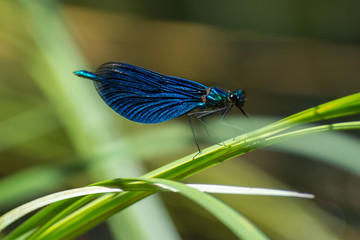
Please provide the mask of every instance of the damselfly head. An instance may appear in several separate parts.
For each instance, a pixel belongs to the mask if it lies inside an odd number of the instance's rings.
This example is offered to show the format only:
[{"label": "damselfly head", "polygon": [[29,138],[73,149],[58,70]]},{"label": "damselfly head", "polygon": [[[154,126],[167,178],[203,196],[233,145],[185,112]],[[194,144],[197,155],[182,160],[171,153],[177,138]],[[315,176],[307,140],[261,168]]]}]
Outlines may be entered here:
[{"label": "damselfly head", "polygon": [[238,91],[228,93],[228,100],[232,103],[236,105],[238,107],[243,107],[244,104],[246,99],[246,95],[245,91],[241,90],[236,90]]},{"label": "damselfly head", "polygon": [[245,105],[246,98],[246,94],[244,90],[236,90],[236,91],[228,93],[228,101],[230,102],[240,109],[241,113],[242,112],[246,117],[247,115],[243,109],[244,103]]}]

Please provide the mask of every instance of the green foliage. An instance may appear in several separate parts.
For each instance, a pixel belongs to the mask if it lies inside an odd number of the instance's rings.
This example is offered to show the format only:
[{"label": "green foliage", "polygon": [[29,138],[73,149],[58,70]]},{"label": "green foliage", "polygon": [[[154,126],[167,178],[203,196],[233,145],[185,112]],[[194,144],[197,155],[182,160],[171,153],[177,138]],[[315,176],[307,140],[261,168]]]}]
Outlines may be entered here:
[{"label": "green foliage", "polygon": [[[213,146],[206,149],[199,155],[190,155],[144,175],[143,178],[151,182],[151,178],[179,180],[190,176],[209,167],[250,151],[304,135],[328,131],[360,129],[360,122],[351,122],[330,124],[316,127],[311,127],[298,130],[283,132],[288,129],[306,123],[327,119],[346,116],[360,113],[360,93],[326,103],[304,111],[240,136],[225,142],[225,146]],[[137,192],[133,191],[122,193],[109,194],[98,197],[91,195],[83,197],[76,201],[69,199],[44,209],[8,235],[5,239],[15,239],[20,236],[31,234],[28,239],[54,239],[73,238],[95,225],[105,220],[111,215],[154,193],[153,191]],[[186,196],[209,209],[213,210],[215,214],[237,234],[245,239],[264,239],[263,235],[246,221],[242,220],[240,225],[241,231],[237,232],[239,226],[232,221],[228,222],[232,217],[241,217],[232,210],[224,210],[228,207],[215,199],[177,183],[163,180],[167,185],[186,192]],[[253,229],[255,234],[263,237],[255,237],[246,233],[248,228]],[[55,210],[61,206],[62,211],[54,217]],[[45,224],[43,219],[50,219]]]}]

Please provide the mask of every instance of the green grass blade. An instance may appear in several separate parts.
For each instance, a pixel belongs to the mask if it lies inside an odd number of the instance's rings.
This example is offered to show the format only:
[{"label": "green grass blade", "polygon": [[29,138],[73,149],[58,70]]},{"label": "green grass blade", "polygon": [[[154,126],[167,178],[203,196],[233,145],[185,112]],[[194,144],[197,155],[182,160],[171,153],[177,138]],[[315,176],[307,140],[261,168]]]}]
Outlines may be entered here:
[{"label": "green grass blade", "polygon": [[[262,147],[267,140],[272,138],[274,133],[283,131],[291,127],[299,125],[306,122],[310,122],[322,119],[326,119],[360,113],[360,94],[355,94],[350,96],[335,100],[299,113],[239,137],[235,140],[229,140],[225,142],[227,146],[213,146],[204,150],[202,155],[193,158],[193,155],[183,158],[144,175],[145,178],[161,178],[178,180],[179,179],[185,178],[220,162],[256,149]],[[110,194],[90,203],[79,212],[73,215],[69,215],[56,223],[42,232],[43,236],[50,236],[49,233],[52,232],[51,238],[43,238],[46,239],[57,239],[65,236],[69,238],[77,236],[83,232],[108,218],[110,216],[119,211],[151,194],[152,193],[142,193],[129,192],[120,194]],[[351,124],[347,125],[341,124],[334,128],[325,127],[321,130],[328,131],[344,129],[349,129]],[[309,130],[306,134],[313,133],[321,128]],[[55,229],[61,225],[64,231],[59,232]],[[286,140],[289,135],[283,135],[282,140]],[[294,136],[300,133],[295,131]],[[357,123],[352,127],[357,128]],[[332,106],[337,109],[331,109]]]},{"label": "green grass blade", "polygon": [[181,194],[192,200],[204,208],[220,220],[224,224],[235,234],[241,239],[248,240],[252,240],[269,239],[266,235],[253,224],[243,216],[239,213],[221,201],[210,195],[199,191],[195,189],[184,184],[173,181],[162,179],[142,179],[145,181],[155,183],[160,183],[172,188],[176,189]]},{"label": "green grass blade", "polygon": [[[18,219],[31,212],[47,205],[67,199],[95,194],[112,193],[117,193],[125,191],[148,191],[153,192],[162,191],[166,191],[170,190],[162,185],[154,185],[151,183],[162,183],[158,178],[158,182],[154,182],[155,179],[116,179],[94,184],[91,186],[80,188],[72,189],[51,194],[37,199],[20,206],[8,212],[0,217],[0,232],[9,225]],[[229,186],[209,184],[185,184],[188,186],[202,192],[211,193],[231,194],[252,195],[279,196],[309,198],[313,198],[314,196],[310,194],[299,193],[291,191],[280,190],[274,189],[254,188],[234,186]],[[42,227],[51,226],[55,219],[60,219],[60,213],[56,217],[48,222]],[[72,209],[76,209],[82,205],[74,208],[74,204],[72,204]],[[93,196],[89,196],[87,199],[96,198]],[[34,233],[32,237],[33,238],[38,237]],[[81,201],[79,202],[82,204],[85,202]]]},{"label": "green grass blade", "polygon": [[349,122],[330,124],[319,126],[306,128],[306,129],[297,130],[293,131],[267,138],[264,142],[260,147],[267,146],[282,142],[287,141],[306,135],[319,133],[329,131],[349,130],[353,130],[360,129],[360,121],[352,121],[354,122]]},{"label": "green grass blade", "polygon": [[0,231],[1,231],[10,224],[18,219],[23,216],[35,210],[50,204],[66,199],[82,196],[93,194],[106,193],[110,193],[121,192],[122,190],[113,188],[103,187],[91,186],[63,191],[48,195],[43,197],[27,203],[5,214],[0,217]]},{"label": "green grass blade", "polygon": [[[154,191],[163,190],[167,191],[171,189],[185,196],[199,204],[215,216],[220,220],[239,237],[243,239],[268,239],[264,234],[245,218],[240,214],[222,202],[215,198],[192,187],[190,187],[185,184],[163,179],[146,179],[141,178],[137,179],[121,179],[113,180],[102,183],[103,185],[116,186],[120,188],[124,188],[129,191],[134,188],[136,191],[143,190],[152,190]],[[69,221],[65,218],[55,223],[55,225],[49,226],[43,231],[37,231],[37,234],[33,234],[29,239],[58,239],[69,238],[71,235],[71,230],[69,233],[69,226],[72,224],[77,224],[76,219],[81,219],[83,215],[87,215],[86,209],[79,209],[70,214],[73,220]],[[104,196],[95,201],[102,204],[104,200],[108,199],[108,196]],[[144,184],[138,181],[142,181],[146,183],[157,184],[156,186]]]}]

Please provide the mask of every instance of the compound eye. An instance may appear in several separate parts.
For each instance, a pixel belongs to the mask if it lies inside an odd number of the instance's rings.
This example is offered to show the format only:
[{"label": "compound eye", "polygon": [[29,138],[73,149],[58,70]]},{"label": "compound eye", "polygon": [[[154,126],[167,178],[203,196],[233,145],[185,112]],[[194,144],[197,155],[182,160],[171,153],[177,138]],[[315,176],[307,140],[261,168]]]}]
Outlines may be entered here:
[{"label": "compound eye", "polygon": [[235,94],[231,94],[230,93],[229,98],[231,102],[235,102],[237,100],[237,96]]}]

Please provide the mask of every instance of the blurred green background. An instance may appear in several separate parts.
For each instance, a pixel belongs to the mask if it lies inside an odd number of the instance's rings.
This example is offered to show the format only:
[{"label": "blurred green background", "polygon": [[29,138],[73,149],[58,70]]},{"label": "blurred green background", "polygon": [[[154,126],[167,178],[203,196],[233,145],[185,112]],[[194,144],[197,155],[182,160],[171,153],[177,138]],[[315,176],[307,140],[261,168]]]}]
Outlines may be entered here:
[{"label": "blurred green background", "polygon": [[[21,204],[46,194],[117,177],[134,177],[196,151],[196,147],[186,117],[155,125],[144,125],[128,121],[115,113],[102,101],[89,81],[75,77],[71,72],[82,69],[93,70],[106,61],[122,61],[145,67],[164,74],[187,78],[211,86],[218,86],[228,89],[246,89],[248,100],[245,108],[253,122],[250,127],[238,111],[234,110],[229,115],[229,122],[246,127],[238,132],[232,130],[227,135],[218,122],[217,117],[212,118],[217,134],[223,137],[233,137],[247,130],[333,99],[358,92],[360,88],[360,2],[355,0],[335,1],[316,0],[310,1],[247,1],[235,0],[221,1],[109,0],[105,1],[3,0],[0,4],[0,211],[3,213]],[[348,132],[317,135],[248,154],[224,163],[189,178],[186,182],[222,184],[289,189],[316,194],[316,200],[305,200],[270,197],[218,196],[253,221],[272,239],[360,239],[360,177],[360,168],[347,167],[360,161],[360,147],[359,132]],[[236,239],[232,233],[213,217],[190,201],[175,194],[163,194],[138,203],[77,239]],[[197,126],[203,148],[219,141],[218,137],[210,138]],[[354,117],[341,120],[358,119]]]}]

